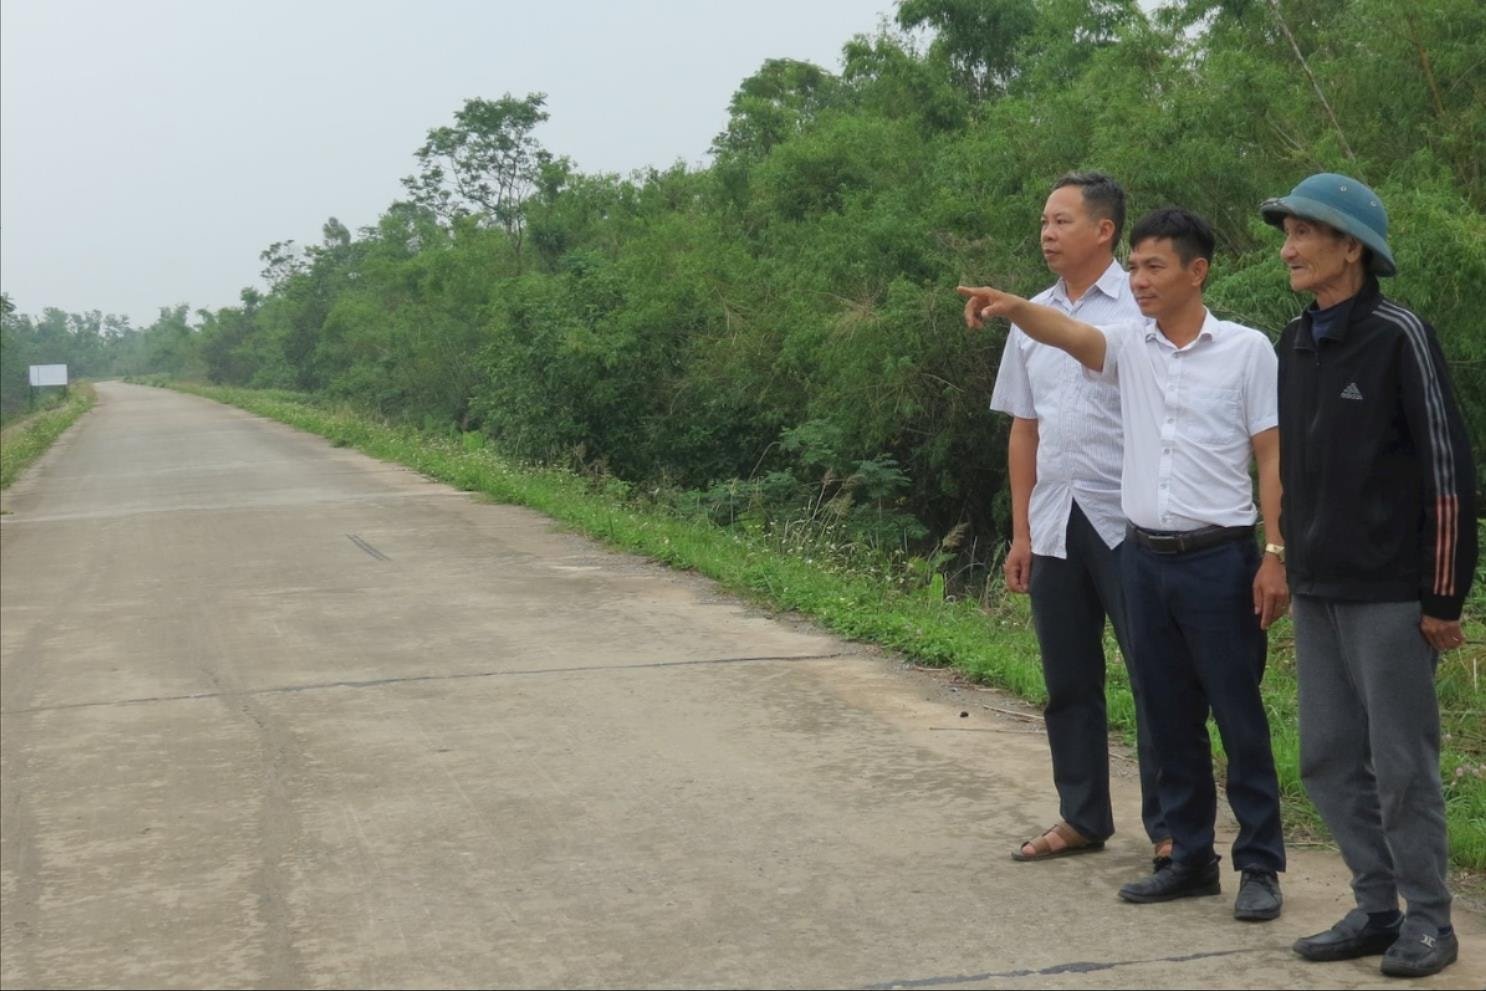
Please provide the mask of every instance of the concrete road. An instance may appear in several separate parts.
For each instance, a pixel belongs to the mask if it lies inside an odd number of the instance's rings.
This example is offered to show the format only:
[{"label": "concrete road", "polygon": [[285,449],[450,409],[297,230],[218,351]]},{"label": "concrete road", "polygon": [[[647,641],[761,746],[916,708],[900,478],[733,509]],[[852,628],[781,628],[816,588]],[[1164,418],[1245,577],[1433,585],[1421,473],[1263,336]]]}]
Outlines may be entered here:
[{"label": "concrete road", "polygon": [[[1115,888],[1148,868],[1128,761],[1118,788],[1120,833],[1102,854],[1028,866],[1009,861],[1011,848],[1055,818],[1045,740],[1036,720],[999,713],[1016,705],[789,621],[771,619],[717,594],[707,582],[601,549],[522,509],[498,506],[239,411],[165,391],[105,383],[98,407],[7,494],[3,509],[3,788],[0,980],[7,987],[771,986],[904,987],[1392,987],[1370,961],[1306,965],[1287,949],[1297,935],[1327,927],[1346,907],[1345,872],[1332,853],[1295,851],[1282,920],[1256,926],[1231,920],[1232,875],[1223,896],[1153,907],[1119,903]],[[1486,985],[1486,933],[1481,916],[1461,911],[1465,958],[1431,987]]]}]

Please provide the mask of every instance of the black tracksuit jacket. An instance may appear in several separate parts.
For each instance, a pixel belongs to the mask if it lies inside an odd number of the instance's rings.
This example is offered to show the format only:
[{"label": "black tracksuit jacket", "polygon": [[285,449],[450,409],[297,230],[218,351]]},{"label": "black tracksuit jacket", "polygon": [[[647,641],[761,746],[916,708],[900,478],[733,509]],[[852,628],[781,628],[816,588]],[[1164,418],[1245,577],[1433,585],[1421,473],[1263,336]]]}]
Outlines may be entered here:
[{"label": "black tracksuit jacket", "polygon": [[1434,330],[1408,310],[1383,296],[1371,276],[1327,337],[1313,342],[1309,309],[1286,327],[1278,344],[1282,507],[1280,527],[1286,543],[1288,577],[1292,593],[1348,601],[1421,601],[1424,614],[1446,620],[1458,619],[1476,567],[1478,550],[1474,497],[1475,475],[1467,434]]}]

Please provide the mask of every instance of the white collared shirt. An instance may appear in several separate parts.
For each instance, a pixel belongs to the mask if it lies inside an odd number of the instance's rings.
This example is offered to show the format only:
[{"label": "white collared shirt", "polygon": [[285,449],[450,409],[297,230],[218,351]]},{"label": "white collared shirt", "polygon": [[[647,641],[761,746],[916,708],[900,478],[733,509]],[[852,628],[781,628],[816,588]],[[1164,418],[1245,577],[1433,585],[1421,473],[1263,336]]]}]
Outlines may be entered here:
[{"label": "white collared shirt", "polygon": [[[989,408],[1038,423],[1036,482],[1030,497],[1029,518],[1033,554],[1066,559],[1066,531],[1074,498],[1105,543],[1113,549],[1123,540],[1125,523],[1120,504],[1122,433],[1118,388],[1085,375],[1081,365],[1063,351],[1034,341],[1014,325],[1008,335]],[[1031,301],[1051,306],[1082,321],[1096,325],[1143,319],[1130,290],[1126,271],[1115,260],[1077,302],[1069,300],[1063,279]]]},{"label": "white collared shirt", "polygon": [[1104,368],[1088,377],[1119,385],[1124,437],[1122,504],[1126,517],[1138,527],[1180,532],[1212,525],[1237,526],[1253,524],[1257,518],[1250,472],[1253,436],[1278,424],[1277,358],[1270,340],[1259,330],[1217,319],[1208,311],[1197,338],[1180,350],[1160,332],[1154,320],[1100,327],[1108,342]]}]

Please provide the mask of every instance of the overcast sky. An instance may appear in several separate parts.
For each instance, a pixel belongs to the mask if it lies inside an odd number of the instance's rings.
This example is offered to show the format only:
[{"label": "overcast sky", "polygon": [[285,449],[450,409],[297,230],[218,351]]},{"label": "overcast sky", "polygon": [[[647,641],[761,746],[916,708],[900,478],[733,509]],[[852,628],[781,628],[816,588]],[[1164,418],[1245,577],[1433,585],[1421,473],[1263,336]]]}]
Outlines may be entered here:
[{"label": "overcast sky", "polygon": [[323,220],[333,215],[353,230],[372,223],[403,192],[398,179],[414,171],[413,153],[431,127],[447,124],[465,98],[546,92],[551,118],[536,134],[548,150],[570,156],[584,172],[621,172],[682,161],[702,165],[711,140],[723,127],[731,93],[768,58],[789,56],[839,70],[840,48],[856,33],[874,33],[893,0],[557,0],[517,3],[500,0],[147,0],[5,0],[0,6],[0,286],[24,313],[39,313],[45,306],[126,314],[139,326],[153,321],[160,306],[181,303],[210,308],[236,304],[241,287],[258,283],[259,252],[274,240],[318,241]]}]

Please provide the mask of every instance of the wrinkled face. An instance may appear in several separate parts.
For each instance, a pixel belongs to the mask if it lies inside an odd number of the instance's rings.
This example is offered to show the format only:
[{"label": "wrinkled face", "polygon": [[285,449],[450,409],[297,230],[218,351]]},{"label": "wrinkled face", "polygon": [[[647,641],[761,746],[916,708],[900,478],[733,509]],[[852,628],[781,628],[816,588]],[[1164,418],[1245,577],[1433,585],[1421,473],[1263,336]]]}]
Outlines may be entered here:
[{"label": "wrinkled face", "polygon": [[1196,296],[1200,296],[1209,265],[1205,259],[1196,256],[1188,265],[1183,263],[1172,241],[1168,238],[1147,238],[1132,246],[1129,258],[1130,284],[1133,296],[1145,316],[1160,319],[1164,316],[1178,311]]},{"label": "wrinkled face", "polygon": [[1363,247],[1357,239],[1340,233],[1322,222],[1287,215],[1284,219],[1285,239],[1280,256],[1288,268],[1291,291],[1317,293],[1330,287],[1344,284],[1348,266],[1360,264]]},{"label": "wrinkled face", "polygon": [[1103,257],[1113,236],[1113,221],[1091,217],[1085,205],[1081,188],[1076,186],[1065,186],[1053,191],[1046,202],[1041,221],[1041,246],[1049,269],[1059,275],[1081,271]]}]

